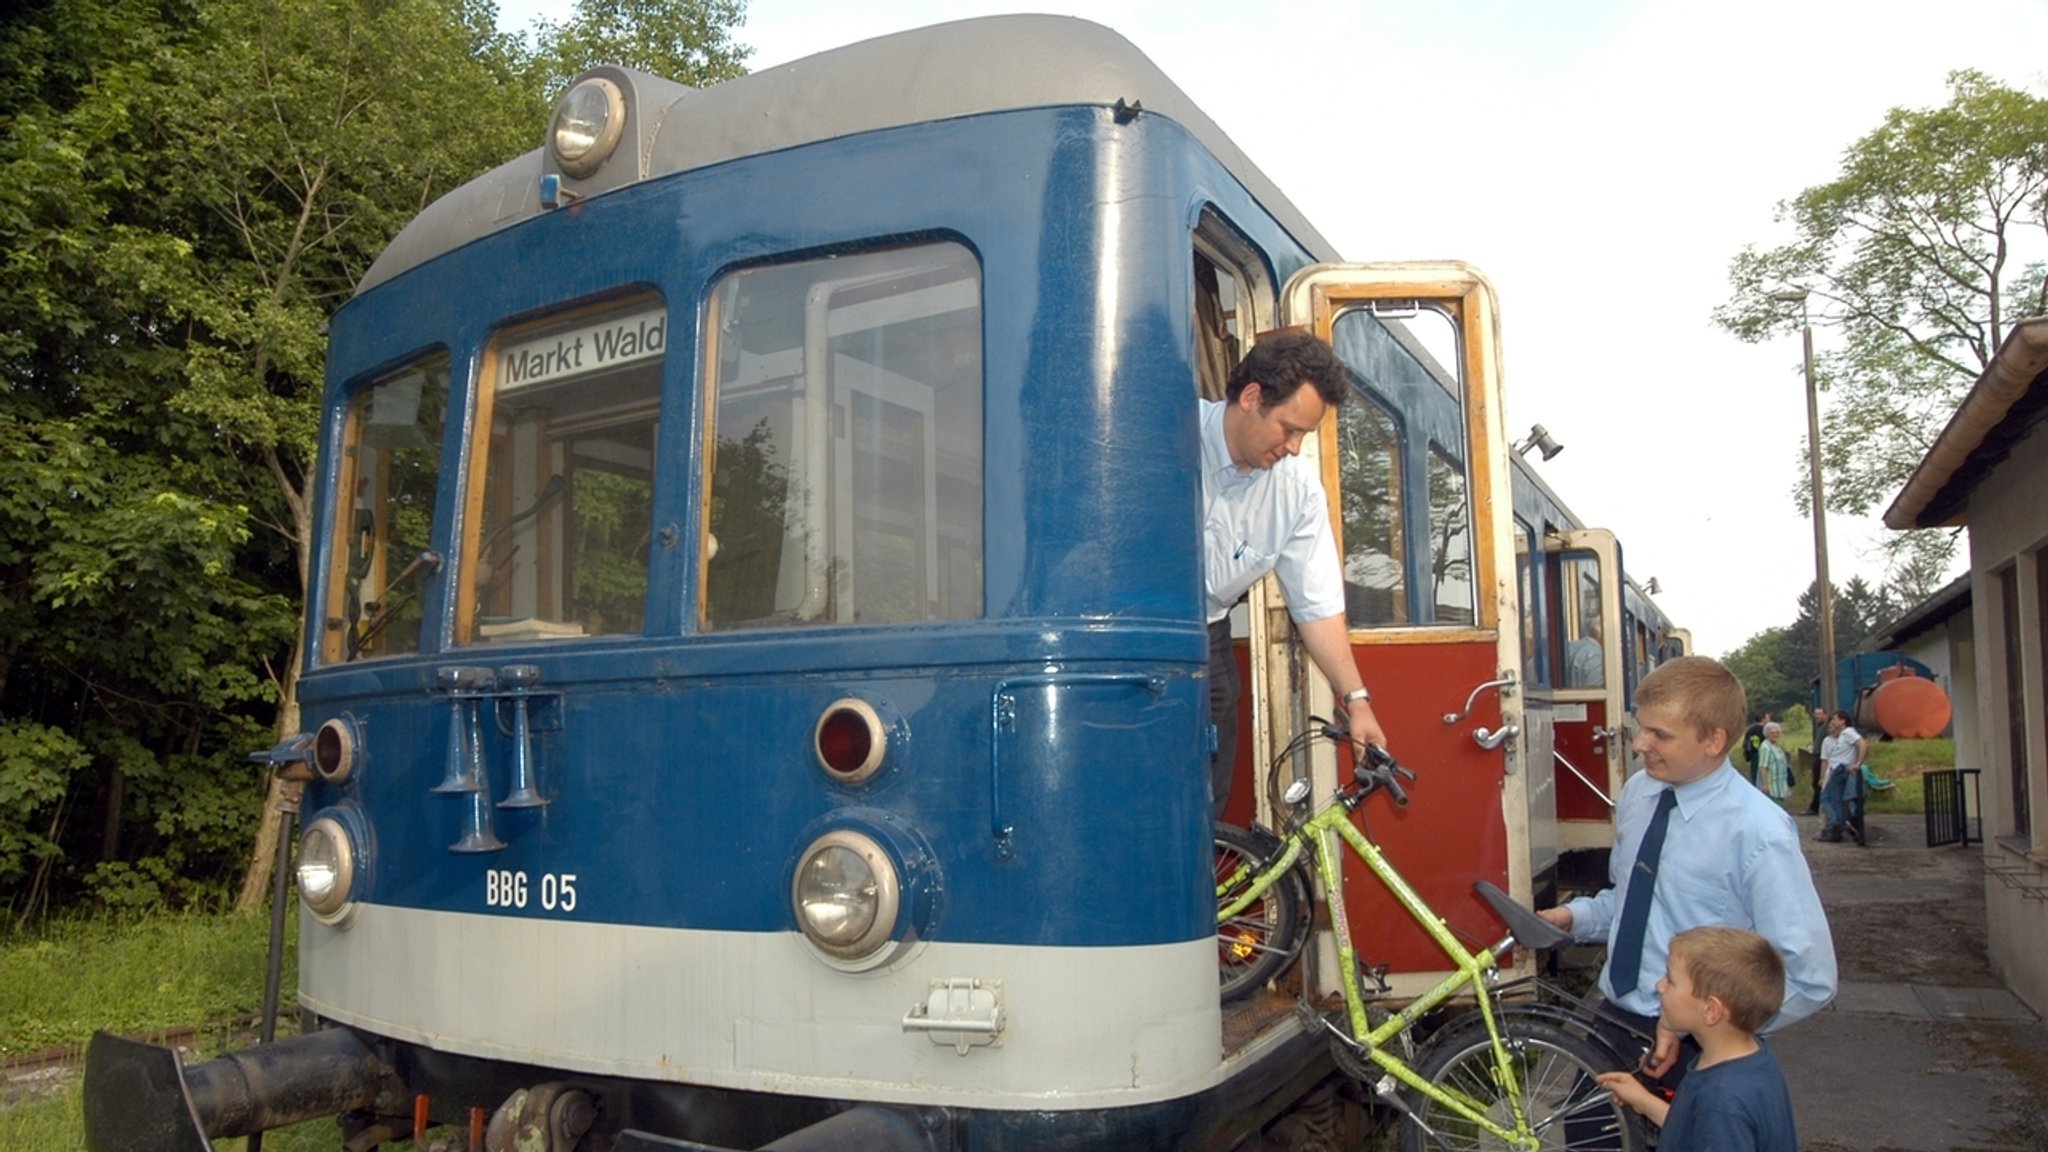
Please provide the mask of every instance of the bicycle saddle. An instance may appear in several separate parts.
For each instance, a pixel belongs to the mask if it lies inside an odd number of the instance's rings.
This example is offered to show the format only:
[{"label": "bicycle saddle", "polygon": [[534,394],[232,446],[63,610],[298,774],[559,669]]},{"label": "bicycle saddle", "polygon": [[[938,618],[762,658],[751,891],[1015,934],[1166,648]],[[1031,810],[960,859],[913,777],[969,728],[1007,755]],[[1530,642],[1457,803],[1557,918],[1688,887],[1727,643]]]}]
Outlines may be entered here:
[{"label": "bicycle saddle", "polygon": [[1553,925],[1531,910],[1519,904],[1490,882],[1482,880],[1474,883],[1474,890],[1502,919],[1517,942],[1524,947],[1537,950],[1553,949],[1571,941],[1570,933]]}]

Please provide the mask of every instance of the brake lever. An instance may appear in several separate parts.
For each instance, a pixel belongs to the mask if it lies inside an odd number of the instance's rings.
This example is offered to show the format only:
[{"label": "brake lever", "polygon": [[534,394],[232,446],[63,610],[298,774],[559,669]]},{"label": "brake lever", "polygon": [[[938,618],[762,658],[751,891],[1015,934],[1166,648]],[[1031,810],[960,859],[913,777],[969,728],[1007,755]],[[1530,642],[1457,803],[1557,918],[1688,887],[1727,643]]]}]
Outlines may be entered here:
[{"label": "brake lever", "polygon": [[1375,775],[1383,782],[1398,806],[1406,807],[1409,802],[1409,797],[1398,781],[1402,776],[1411,781],[1418,779],[1415,772],[1396,761],[1388,751],[1379,745],[1371,744],[1365,746],[1364,757]]}]

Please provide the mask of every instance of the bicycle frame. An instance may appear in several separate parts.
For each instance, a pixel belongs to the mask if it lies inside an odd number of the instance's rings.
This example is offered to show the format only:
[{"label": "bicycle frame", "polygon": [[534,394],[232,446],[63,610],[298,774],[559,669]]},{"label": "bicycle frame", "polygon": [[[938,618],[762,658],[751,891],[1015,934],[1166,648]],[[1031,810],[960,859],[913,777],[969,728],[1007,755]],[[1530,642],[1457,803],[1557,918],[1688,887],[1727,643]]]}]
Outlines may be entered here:
[{"label": "bicycle frame", "polygon": [[[1513,1146],[1537,1149],[1542,1134],[1531,1128],[1522,1108],[1520,1086],[1494,1011],[1493,993],[1483,979],[1499,967],[1501,955],[1514,944],[1512,935],[1477,953],[1467,949],[1378,849],[1348,818],[1362,794],[1342,793],[1285,836],[1283,852],[1263,868],[1242,867],[1218,886],[1219,897],[1255,871],[1246,890],[1219,911],[1219,923],[1239,915],[1289,872],[1305,851],[1312,851],[1326,892],[1339,892],[1339,854],[1329,845],[1331,832],[1341,839],[1436,943],[1455,969],[1448,977],[1375,1028],[1370,1027],[1358,976],[1356,956],[1343,900],[1328,901],[1338,952],[1340,982],[1350,1028],[1348,1040],[1391,1077]],[[1427,1080],[1385,1045],[1466,987],[1472,987],[1493,1049],[1494,1070],[1512,1113],[1512,1126],[1499,1123],[1477,1101]],[[1391,1088],[1383,1084],[1374,1087],[1382,1095],[1391,1096]]]}]

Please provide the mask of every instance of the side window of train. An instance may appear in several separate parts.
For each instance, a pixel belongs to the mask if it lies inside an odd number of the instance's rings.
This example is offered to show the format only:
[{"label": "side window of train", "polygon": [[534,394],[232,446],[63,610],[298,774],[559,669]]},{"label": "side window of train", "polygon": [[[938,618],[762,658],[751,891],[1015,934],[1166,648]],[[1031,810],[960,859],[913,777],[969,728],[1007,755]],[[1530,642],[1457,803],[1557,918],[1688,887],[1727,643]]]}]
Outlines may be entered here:
[{"label": "side window of train", "polygon": [[475,644],[638,633],[643,626],[648,578],[654,462],[669,311],[660,296],[642,294],[509,330],[495,337],[486,356],[470,475],[468,528],[457,639]]},{"label": "side window of train", "polygon": [[1538,597],[1542,594],[1538,578],[1542,560],[1541,539],[1529,523],[1517,515],[1514,519],[1518,599],[1521,632],[1522,678],[1525,683],[1534,686],[1550,686],[1549,670],[1540,645],[1539,621],[1544,615]]},{"label": "side window of train", "polygon": [[1224,399],[1229,374],[1243,356],[1242,332],[1250,317],[1241,314],[1241,305],[1246,305],[1239,278],[1233,271],[1198,248],[1194,256],[1196,359],[1199,396],[1207,401]]},{"label": "side window of train", "polygon": [[446,352],[438,352],[370,382],[350,394],[344,431],[328,608],[324,617],[321,658],[328,663],[417,652],[421,646],[422,590],[434,567],[420,557],[430,549],[450,363]]},{"label": "side window of train", "polygon": [[1598,557],[1592,552],[1572,551],[1561,556],[1559,567],[1559,618],[1563,655],[1561,662],[1563,673],[1561,688],[1595,688],[1604,686],[1603,628],[1601,614],[1602,586]]},{"label": "side window of train", "polygon": [[1355,309],[1337,317],[1333,330],[1338,353],[1353,370],[1354,395],[1339,411],[1338,440],[1347,619],[1352,629],[1410,625],[1469,625],[1478,618],[1473,578],[1471,508],[1465,458],[1457,327],[1452,317],[1431,305],[1376,309]]},{"label": "side window of train", "polygon": [[948,241],[733,271],[716,282],[709,301],[707,363],[712,385],[707,441],[700,622],[704,630],[965,619],[982,614],[983,441],[982,278],[973,253]]}]

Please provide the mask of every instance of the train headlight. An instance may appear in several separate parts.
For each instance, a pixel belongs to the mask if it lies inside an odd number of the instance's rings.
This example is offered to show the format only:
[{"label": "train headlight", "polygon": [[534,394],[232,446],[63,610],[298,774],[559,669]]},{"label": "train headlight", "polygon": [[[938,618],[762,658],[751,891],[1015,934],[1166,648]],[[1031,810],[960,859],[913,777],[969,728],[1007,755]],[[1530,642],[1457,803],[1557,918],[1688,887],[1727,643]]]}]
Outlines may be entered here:
[{"label": "train headlight", "polygon": [[624,132],[626,112],[622,91],[614,81],[600,77],[589,77],[571,86],[558,103],[551,123],[549,142],[554,159],[563,172],[576,177],[586,177],[595,172],[616,148]]},{"label": "train headlight", "polygon": [[844,962],[858,962],[877,956],[890,941],[901,911],[902,887],[895,865],[879,843],[863,833],[841,828],[819,837],[800,855],[791,892],[797,920],[807,940],[830,958]]},{"label": "train headlight", "polygon": [[355,887],[358,855],[353,839],[344,824],[334,816],[324,816],[312,821],[301,838],[296,874],[301,897],[315,917],[323,923],[334,924],[344,919],[352,908],[351,898]]}]

